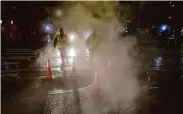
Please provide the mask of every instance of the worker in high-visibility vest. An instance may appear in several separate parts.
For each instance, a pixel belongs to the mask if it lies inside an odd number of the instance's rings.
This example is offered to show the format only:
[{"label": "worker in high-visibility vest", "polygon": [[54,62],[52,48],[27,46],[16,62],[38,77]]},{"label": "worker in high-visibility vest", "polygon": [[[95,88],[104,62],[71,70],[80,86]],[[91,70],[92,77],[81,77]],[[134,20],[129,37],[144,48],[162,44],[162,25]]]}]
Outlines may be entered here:
[{"label": "worker in high-visibility vest", "polygon": [[61,61],[62,61],[61,69],[63,70],[65,66],[65,59],[67,47],[69,46],[68,38],[66,34],[64,34],[63,28],[60,28],[59,30],[60,34],[56,35],[55,39],[54,40],[54,47],[56,47],[57,46],[60,52]]}]

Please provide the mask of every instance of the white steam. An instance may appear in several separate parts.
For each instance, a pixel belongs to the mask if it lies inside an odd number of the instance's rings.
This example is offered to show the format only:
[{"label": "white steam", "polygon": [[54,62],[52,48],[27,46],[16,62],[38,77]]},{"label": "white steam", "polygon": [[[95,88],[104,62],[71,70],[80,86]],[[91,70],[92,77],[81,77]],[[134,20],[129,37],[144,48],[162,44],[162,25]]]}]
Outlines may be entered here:
[{"label": "white steam", "polygon": [[[136,61],[134,54],[136,54],[134,47],[136,43],[136,39],[133,37],[129,37],[119,40],[119,34],[117,31],[121,26],[117,16],[118,12],[117,13],[116,7],[118,7],[118,2],[95,2],[90,2],[65,2],[63,6],[62,12],[64,13],[61,21],[61,25],[64,29],[65,33],[69,34],[70,32],[74,31],[78,34],[80,38],[84,40],[85,34],[94,30],[99,32],[98,38],[101,42],[99,47],[97,49],[95,57],[95,64],[98,68],[100,73],[100,80],[102,85],[101,88],[104,95],[105,100],[107,101],[111,108],[115,108],[121,103],[128,108],[132,107],[134,100],[138,97],[140,90],[139,82],[136,76],[138,74],[138,70],[133,67],[135,65]],[[106,76],[105,73],[109,59],[110,60],[114,71],[111,76]],[[132,57],[130,53],[133,53]]]}]

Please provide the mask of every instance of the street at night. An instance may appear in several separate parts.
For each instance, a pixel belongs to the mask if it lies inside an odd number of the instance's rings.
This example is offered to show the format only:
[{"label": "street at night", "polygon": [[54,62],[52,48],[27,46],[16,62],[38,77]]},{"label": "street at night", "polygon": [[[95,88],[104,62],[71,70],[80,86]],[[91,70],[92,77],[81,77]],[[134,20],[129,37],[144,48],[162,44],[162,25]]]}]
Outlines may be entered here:
[{"label": "street at night", "polygon": [[[88,1],[84,2],[71,2],[67,1],[47,2],[36,2],[30,1],[8,2],[2,1],[1,32],[1,113],[4,114],[95,114],[183,114],[183,28],[182,23],[175,13],[179,14],[183,9],[181,9],[182,2],[155,2],[144,1],[124,2],[113,1],[95,2]],[[154,16],[155,9],[153,9],[156,5],[159,12]],[[161,14],[164,10],[170,13]]]}]

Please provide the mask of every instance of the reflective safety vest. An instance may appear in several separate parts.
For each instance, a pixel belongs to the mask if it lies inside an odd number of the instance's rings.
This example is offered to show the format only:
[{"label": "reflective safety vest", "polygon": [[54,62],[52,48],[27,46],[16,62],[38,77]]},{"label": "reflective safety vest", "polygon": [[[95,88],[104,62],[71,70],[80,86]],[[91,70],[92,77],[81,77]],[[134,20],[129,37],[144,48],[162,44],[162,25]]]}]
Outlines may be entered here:
[{"label": "reflective safety vest", "polygon": [[62,38],[60,37],[62,36],[58,35],[56,36],[57,42],[57,47],[60,48],[66,47],[68,44],[68,39],[67,35],[64,34]]}]

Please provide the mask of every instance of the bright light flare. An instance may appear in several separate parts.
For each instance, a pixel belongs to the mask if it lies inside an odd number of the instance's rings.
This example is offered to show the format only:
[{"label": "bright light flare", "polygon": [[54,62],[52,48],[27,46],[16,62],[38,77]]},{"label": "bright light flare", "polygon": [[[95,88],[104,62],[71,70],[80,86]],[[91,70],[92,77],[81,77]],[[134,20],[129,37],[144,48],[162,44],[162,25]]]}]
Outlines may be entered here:
[{"label": "bright light flare", "polygon": [[51,29],[50,28],[47,24],[46,29],[47,30]]},{"label": "bright light flare", "polygon": [[75,52],[74,48],[71,48],[69,51],[68,55],[71,56],[76,56],[76,52]]},{"label": "bright light flare", "polygon": [[166,30],[166,27],[164,26],[163,25],[162,30]]},{"label": "bright light flare", "polygon": [[169,28],[168,27],[167,25],[162,25],[160,29],[162,30],[160,31],[165,31]]},{"label": "bright light flare", "polygon": [[13,24],[13,20],[12,19],[10,23]]},{"label": "bright light flare", "polygon": [[73,33],[69,33],[68,36],[70,41],[72,41],[76,39],[76,34]]},{"label": "bright light flare", "polygon": [[62,14],[63,13],[59,10],[57,10],[56,13],[57,16],[61,16]]},{"label": "bright light flare", "polygon": [[70,35],[70,40],[73,41],[75,37],[73,36],[75,35]]},{"label": "bright light flare", "polygon": [[0,20],[0,24],[2,24],[2,20]]}]

